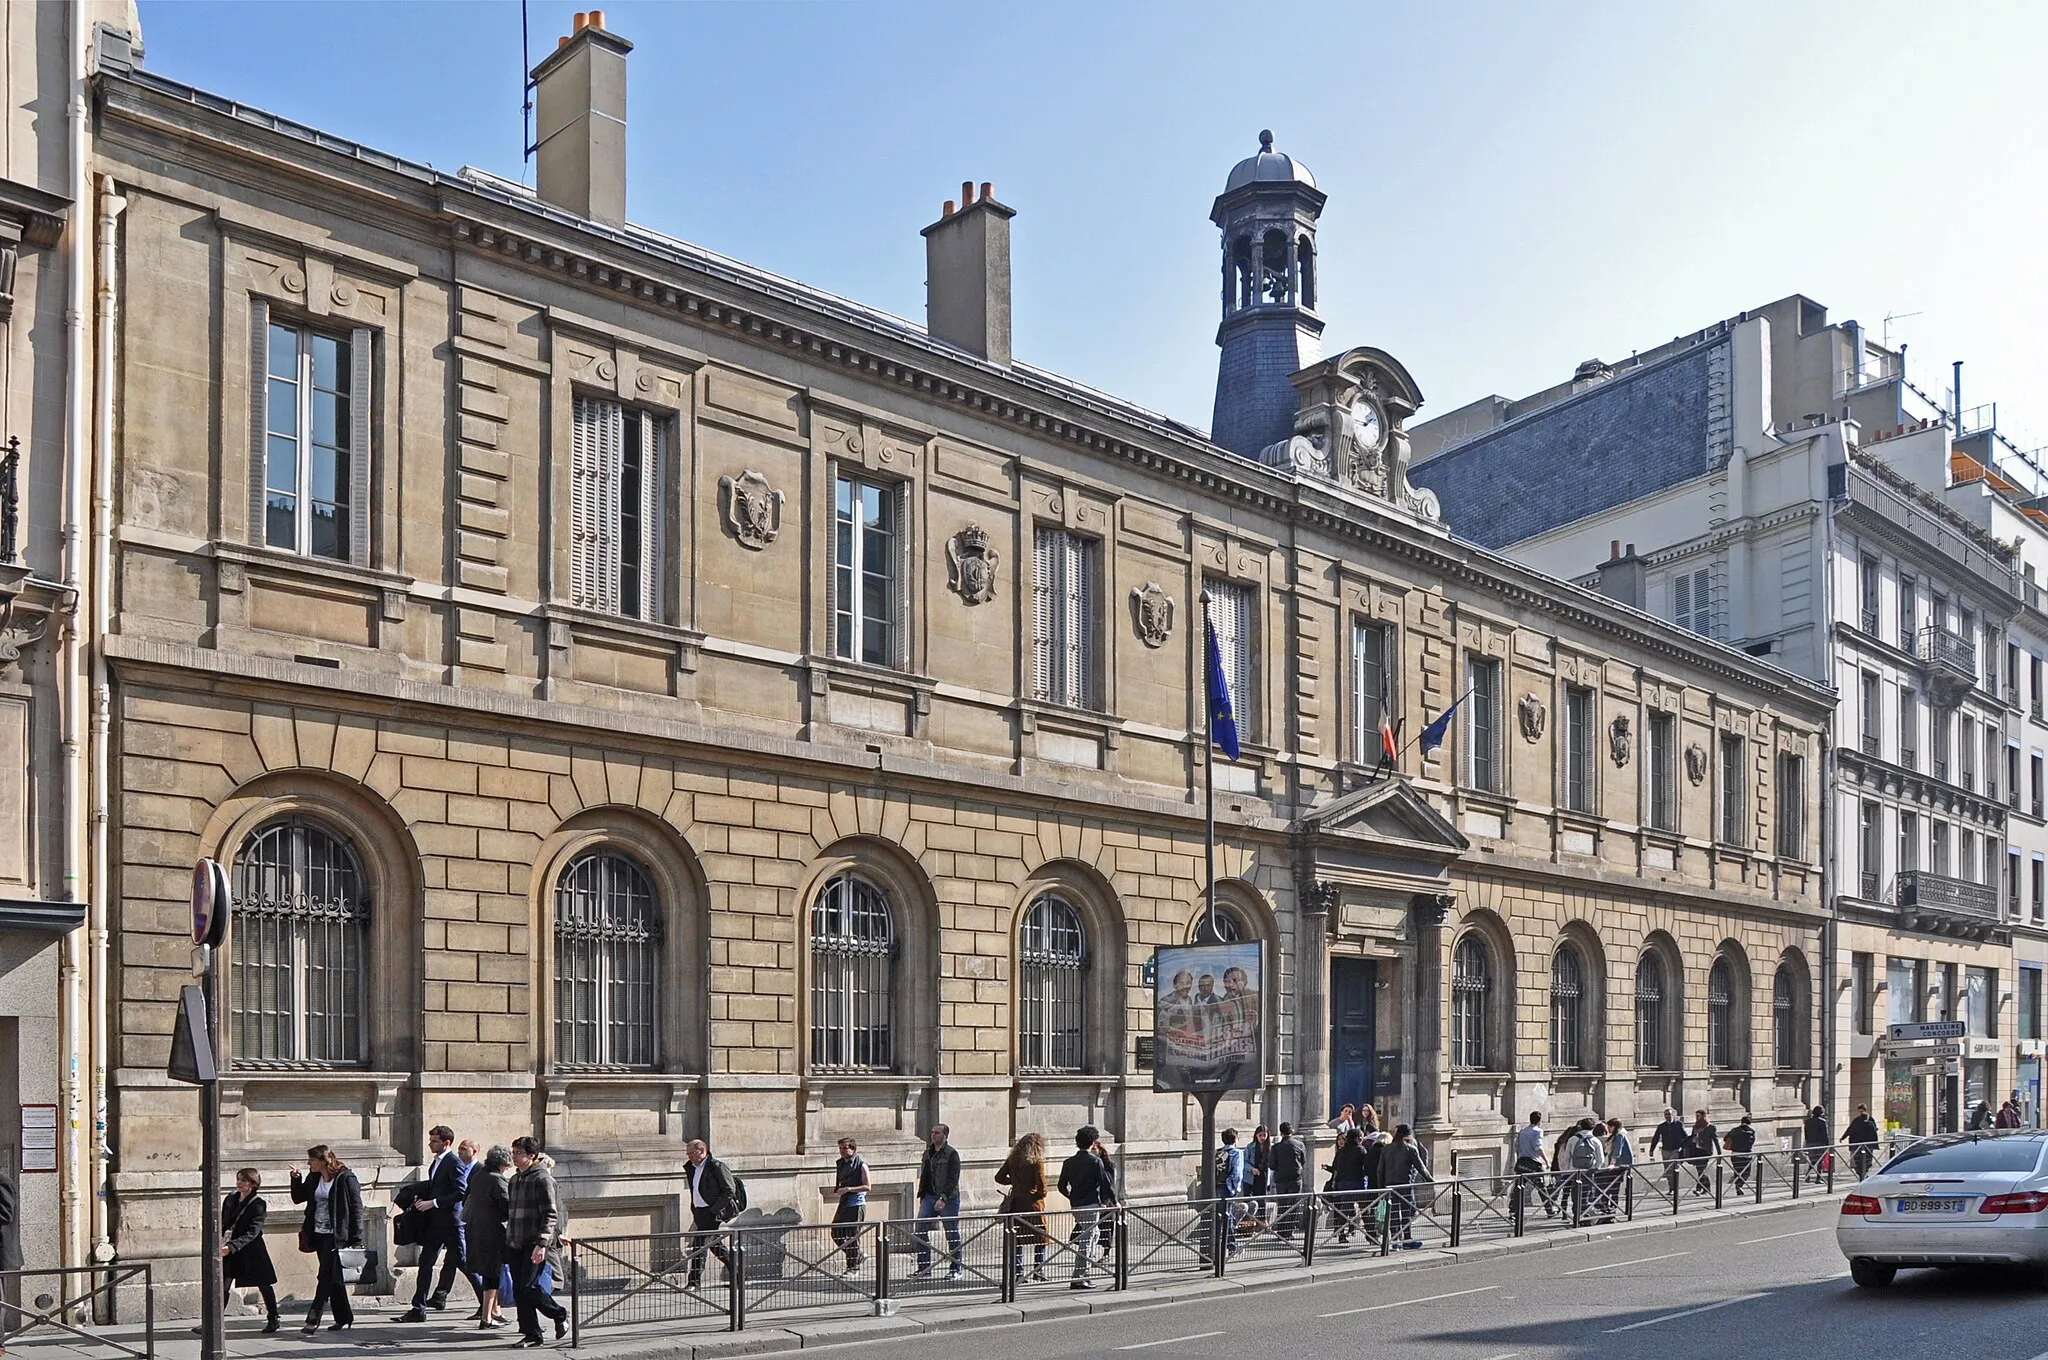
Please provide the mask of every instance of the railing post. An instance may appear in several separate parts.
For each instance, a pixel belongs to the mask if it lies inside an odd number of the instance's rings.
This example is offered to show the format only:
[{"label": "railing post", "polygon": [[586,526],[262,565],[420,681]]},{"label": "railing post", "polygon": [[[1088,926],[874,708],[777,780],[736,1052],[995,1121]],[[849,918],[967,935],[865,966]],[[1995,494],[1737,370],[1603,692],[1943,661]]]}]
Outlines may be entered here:
[{"label": "railing post", "polygon": [[1670,1192],[1672,1215],[1677,1216],[1680,1210],[1680,1172],[1681,1162],[1671,1160],[1668,1164],[1667,1178]]},{"label": "railing post", "polygon": [[1764,1185],[1768,1153],[1757,1155],[1752,1167],[1753,1191],[1754,1202],[1759,1205],[1763,1204],[1764,1194]]},{"label": "railing post", "polygon": [[1303,1254],[1304,1264],[1313,1267],[1316,1231],[1320,1214],[1317,1193],[1307,1191],[1301,1199],[1298,1211],[1298,1222],[1303,1234]]},{"label": "railing post", "polygon": [[1802,1158],[1795,1153],[1791,1159],[1791,1197],[1796,1201],[1800,1196]]},{"label": "railing post", "polygon": [[729,1239],[727,1265],[729,1289],[729,1330],[737,1332],[745,1329],[745,1265],[742,1235],[736,1231],[728,1231],[727,1235]]},{"label": "railing post", "polygon": [[1455,1249],[1461,1242],[1462,1199],[1460,1182],[1453,1180],[1452,1185],[1450,1203],[1450,1216],[1449,1245]]},{"label": "railing post", "polygon": [[1714,1171],[1714,1205],[1717,1210],[1724,1207],[1725,1175],[1724,1157],[1716,1155]]},{"label": "railing post", "polygon": [[1634,1198],[1633,1185],[1634,1169],[1632,1164],[1624,1173],[1623,1188],[1624,1216],[1625,1221],[1633,1221]]},{"label": "railing post", "polygon": [[1510,1188],[1510,1217],[1512,1238],[1520,1238],[1524,1233],[1525,1204],[1524,1189],[1526,1182],[1519,1177]]},{"label": "railing post", "polygon": [[145,1300],[145,1346],[149,1360],[154,1360],[155,1323],[153,1265],[146,1262],[142,1264]]},{"label": "railing post", "polygon": [[1584,1196],[1584,1186],[1576,1171],[1568,1173],[1567,1192],[1570,1197],[1571,1225],[1575,1230],[1583,1226]]},{"label": "railing post", "polygon": [[1127,1217],[1122,1206],[1109,1206],[1112,1221],[1113,1287],[1120,1292],[1129,1289],[1130,1270],[1128,1224]]},{"label": "railing post", "polygon": [[1827,1193],[1834,1193],[1834,1181],[1836,1161],[1835,1151],[1832,1145],[1823,1155],[1823,1166]]},{"label": "railing post", "polygon": [[1211,1273],[1215,1279],[1222,1279],[1225,1274],[1225,1249],[1227,1202],[1218,1198],[1210,1202],[1209,1210],[1208,1235]]},{"label": "railing post", "polygon": [[1382,1189],[1377,1207],[1382,1211],[1379,1221],[1379,1255],[1386,1256],[1391,1252],[1391,1233],[1393,1213],[1392,1191]]},{"label": "railing post", "polygon": [[565,1267],[568,1274],[570,1325],[570,1345],[572,1349],[580,1347],[580,1301],[579,1278],[581,1274],[577,1242],[572,1238],[569,1243],[569,1251]]},{"label": "railing post", "polygon": [[1001,1220],[1001,1243],[1003,1254],[1000,1271],[1000,1301],[1005,1304],[1014,1303],[1016,1299],[1018,1256],[1020,1250],[1015,1224],[1006,1214]]},{"label": "railing post", "polygon": [[876,1301],[886,1301],[890,1296],[890,1244],[888,1232],[889,1221],[885,1218],[876,1224],[877,1237],[875,1254],[876,1266]]}]

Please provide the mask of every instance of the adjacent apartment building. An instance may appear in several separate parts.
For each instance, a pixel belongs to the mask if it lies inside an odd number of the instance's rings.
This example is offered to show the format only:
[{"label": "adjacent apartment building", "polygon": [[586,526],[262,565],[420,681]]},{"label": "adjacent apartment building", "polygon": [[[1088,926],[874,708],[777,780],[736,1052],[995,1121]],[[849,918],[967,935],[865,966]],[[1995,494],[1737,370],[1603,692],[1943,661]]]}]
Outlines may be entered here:
[{"label": "adjacent apartment building", "polygon": [[[1371,1100],[1420,1131],[1444,1168],[1496,1168],[1526,1107],[1647,1121],[1673,1101],[1789,1130],[1818,1087],[1825,683],[1450,535],[1434,497],[1407,480],[1416,380],[1381,348],[1322,356],[1315,226],[1325,198],[1306,169],[1268,145],[1233,168],[1213,208],[1224,280],[1217,418],[1226,444],[1012,356],[1010,206],[970,183],[925,231],[928,324],[910,323],[625,221],[626,39],[588,23],[539,64],[537,192],[487,173],[436,171],[107,60],[93,80],[96,203],[123,202],[101,281],[110,355],[112,780],[111,1182],[118,1252],[162,1266],[166,1307],[191,1305],[200,1186],[194,1095],[165,1076],[195,858],[232,864],[237,899],[225,991],[226,1164],[277,1168],[328,1142],[364,1177],[376,1238],[434,1123],[487,1139],[542,1135],[582,1232],[671,1229],[687,1222],[679,1145],[700,1135],[746,1172],[755,1204],[819,1215],[838,1135],[860,1138],[883,1214],[906,1212],[922,1137],[943,1121],[966,1156],[969,1206],[995,1203],[989,1173],[1018,1134],[1102,1124],[1136,1193],[1182,1190],[1200,1117],[1150,1073],[1151,951],[1190,939],[1203,898],[1201,603],[1209,595],[1244,740],[1243,759],[1216,768],[1224,933],[1265,945],[1266,1077],[1225,1119],[1324,1121],[1338,1101]],[[1383,702],[1406,738],[1464,695],[1450,740],[1377,773]]]},{"label": "adjacent apartment building", "polygon": [[[1825,683],[1836,692],[1824,833],[1832,915],[1822,957],[1827,1084],[1838,1111],[1864,1104],[1905,1133],[1953,1127],[1982,1101],[1996,1109],[2038,1048],[2039,973],[2015,972],[2014,939],[2043,918],[2019,884],[2039,849],[2039,811],[2021,795],[2043,777],[2018,685],[2041,674],[2022,664],[2025,601],[2018,555],[2005,527],[1964,511],[1945,487],[1952,439],[1948,413],[1907,377],[1903,353],[1875,344],[1855,322],[1829,323],[1824,307],[1795,295],[1611,365],[1589,360],[1568,383],[1521,400],[1490,397],[1416,429],[1415,481],[1436,491],[1460,535],[1668,618],[1693,632]],[[1880,1048],[1887,1022],[1964,1019],[1970,1031],[1955,1075]]]}]

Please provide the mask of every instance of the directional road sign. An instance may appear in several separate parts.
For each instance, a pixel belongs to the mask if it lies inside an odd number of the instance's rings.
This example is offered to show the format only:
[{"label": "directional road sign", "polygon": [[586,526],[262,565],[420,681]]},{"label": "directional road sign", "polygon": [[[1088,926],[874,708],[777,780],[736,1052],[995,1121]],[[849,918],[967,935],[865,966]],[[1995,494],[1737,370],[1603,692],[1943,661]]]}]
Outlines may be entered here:
[{"label": "directional road sign", "polygon": [[1887,1038],[1895,1042],[1922,1040],[1947,1040],[1964,1038],[1968,1028],[1964,1021],[1939,1021],[1933,1022],[1900,1023],[1888,1025]]},{"label": "directional road sign", "polygon": [[1879,1041],[1878,1048],[1881,1054],[1888,1058],[1915,1060],[1924,1060],[1960,1058],[1964,1055],[1962,1042],[1896,1041]]}]

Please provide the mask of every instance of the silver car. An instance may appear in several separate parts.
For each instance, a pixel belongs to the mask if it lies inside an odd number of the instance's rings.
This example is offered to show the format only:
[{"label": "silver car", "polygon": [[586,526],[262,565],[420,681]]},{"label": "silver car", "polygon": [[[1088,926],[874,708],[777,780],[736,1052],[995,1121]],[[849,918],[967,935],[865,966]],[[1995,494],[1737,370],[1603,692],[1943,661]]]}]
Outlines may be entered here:
[{"label": "silver car", "polygon": [[1990,1264],[2021,1265],[2048,1272],[2048,1173],[2043,1167],[2048,1135],[2036,1134],[1966,1134],[1925,1139],[1902,1151],[1853,1188],[1842,1203],[1837,1230],[1838,1247],[1849,1260],[1853,1280],[1862,1287],[1887,1286],[1900,1268]]}]

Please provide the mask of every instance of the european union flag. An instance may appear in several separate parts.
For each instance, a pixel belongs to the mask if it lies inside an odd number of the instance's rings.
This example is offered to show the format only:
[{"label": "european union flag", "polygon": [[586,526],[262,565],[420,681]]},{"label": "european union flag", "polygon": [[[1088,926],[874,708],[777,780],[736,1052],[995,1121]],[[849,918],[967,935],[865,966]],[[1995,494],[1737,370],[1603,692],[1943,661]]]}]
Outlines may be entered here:
[{"label": "european union flag", "polygon": [[1213,625],[1206,626],[1207,677],[1210,740],[1231,760],[1238,760],[1240,751],[1239,736],[1217,636]]},{"label": "european union flag", "polygon": [[1469,690],[1467,695],[1462,695],[1425,727],[1419,743],[1425,756],[1443,745],[1448,733],[1453,716],[1465,697],[1469,697]]}]

